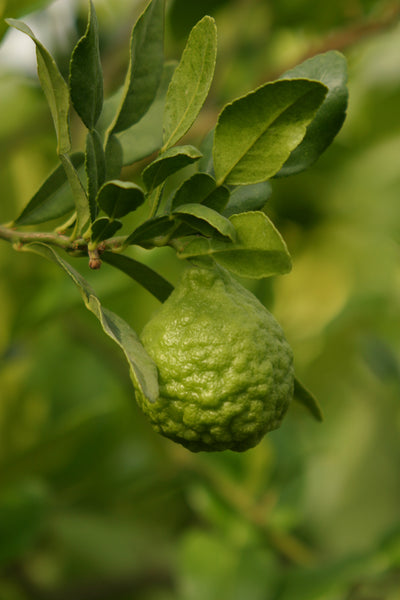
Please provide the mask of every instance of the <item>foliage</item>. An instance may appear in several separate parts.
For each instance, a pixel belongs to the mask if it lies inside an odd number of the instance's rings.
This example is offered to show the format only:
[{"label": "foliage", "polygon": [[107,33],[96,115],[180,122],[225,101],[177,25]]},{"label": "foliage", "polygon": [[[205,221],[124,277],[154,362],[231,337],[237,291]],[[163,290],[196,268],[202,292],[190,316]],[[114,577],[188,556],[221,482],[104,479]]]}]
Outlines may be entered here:
[{"label": "foliage", "polygon": [[[168,61],[153,72],[159,80],[145,115],[121,131],[115,119],[131,101],[131,73],[142,73],[140,65],[133,65],[132,41],[124,39],[129,76],[120,90],[104,99],[101,112],[97,41],[102,49],[105,89],[117,90],[117,80],[110,81],[109,59],[118,60],[104,7],[97,2],[98,31],[93,8],[77,36],[71,78],[61,67],[66,58],[37,45],[42,82],[55,81],[54,66],[61,72],[74,106],[66,133],[64,84],[55,96],[47,93],[58,137],[59,165],[55,164],[50,125],[39,91],[28,77],[1,74],[1,148],[2,222],[13,220],[14,246],[44,253],[56,262],[42,261],[26,252],[15,256],[12,247],[1,241],[0,414],[0,520],[1,596],[5,598],[57,597],[162,598],[285,598],[330,599],[396,598],[399,583],[398,466],[399,317],[398,312],[398,165],[398,30],[344,49],[350,64],[351,101],[345,128],[329,150],[309,171],[302,173],[331,142],[343,118],[344,60],[335,51],[301,62],[316,32],[350,24],[347,2],[324,5],[306,0],[289,9],[288,4],[250,1],[248,7],[236,2],[197,2],[195,21],[189,3],[172,2],[167,18],[175,20],[172,30],[189,38],[178,72],[186,77],[183,60],[196,40],[187,23],[210,36],[210,50],[202,59],[211,69],[214,22],[203,14],[217,17],[220,60],[202,115],[189,131],[180,112],[165,108],[186,81],[169,85],[175,65]],[[89,305],[105,326],[123,317],[131,332],[140,330],[161,301],[168,297],[186,259],[207,254],[245,278],[247,286],[277,314],[294,349],[297,371],[321,400],[326,418],[321,428],[303,419],[302,409],[294,406],[284,427],[245,455],[194,456],[156,438],[132,402],[132,387],[113,340],[98,332],[93,314],[86,315],[70,285],[72,273]],[[265,181],[256,183],[245,159],[233,170],[235,133],[229,132],[231,114],[254,99],[246,125],[261,111],[256,98],[285,86],[293,78],[316,79],[327,87],[325,99],[294,152],[289,146]],[[87,115],[72,90],[74,81],[85,82],[79,69],[89,69],[96,83]],[[313,94],[301,107],[288,107],[278,124],[280,133],[293,115],[306,120]],[[380,1],[353,7],[361,21],[371,14],[379,17]],[[169,110],[170,135],[176,130],[186,136],[169,144],[161,122]],[[167,38],[168,57],[179,56],[183,41]],[[212,170],[212,135],[202,139],[218,123],[214,141],[220,171]],[[192,95],[188,112],[196,119],[203,96]],[[13,12],[8,5],[6,16],[21,18],[29,3],[20,3]],[[92,61],[82,66],[79,48],[90,46]],[[111,24],[127,22],[121,1]],[[289,250],[296,268],[286,277],[263,279],[289,270]],[[262,146],[251,147],[251,165],[258,165]],[[309,404],[309,397],[298,382],[298,398]],[[88,270],[88,252],[93,265],[103,262],[101,270]],[[217,115],[214,107],[238,98]],[[338,112],[329,119],[330,97]],[[245,172],[247,185],[235,183]],[[66,149],[71,133],[74,153]],[[107,243],[118,235],[118,247]],[[323,126],[317,121],[328,110]],[[210,82],[205,75],[203,93]]]}]

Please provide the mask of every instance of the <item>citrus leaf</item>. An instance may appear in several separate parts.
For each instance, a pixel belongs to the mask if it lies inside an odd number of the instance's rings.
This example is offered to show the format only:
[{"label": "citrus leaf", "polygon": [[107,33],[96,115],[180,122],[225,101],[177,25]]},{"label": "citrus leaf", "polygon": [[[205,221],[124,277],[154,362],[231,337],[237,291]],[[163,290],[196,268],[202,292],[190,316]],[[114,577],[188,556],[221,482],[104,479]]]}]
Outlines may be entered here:
[{"label": "citrus leaf", "polygon": [[[74,210],[75,206],[73,199],[70,192],[65,171],[62,165],[59,165],[47,178],[19,215],[14,222],[15,225],[30,225],[42,223],[58,218]],[[84,154],[79,152],[72,154],[70,158],[73,165],[77,170],[84,164]]]},{"label": "citrus leaf", "polygon": [[76,111],[86,126],[89,130],[93,129],[101,113],[103,102],[103,80],[102,67],[100,61],[98,25],[96,14],[92,1],[93,0],[89,0],[89,10],[87,28],[84,35],[80,38],[73,51],[70,64],[70,78],[69,76],[71,100]]},{"label": "citrus leaf", "polygon": [[304,386],[298,379],[299,378],[295,377],[294,384],[294,399],[308,409],[312,416],[319,422],[323,421],[323,415],[322,410],[317,400]]},{"label": "citrus leaf", "polygon": [[127,238],[124,245],[139,245],[145,247],[154,246],[153,240],[158,237],[167,235],[175,228],[176,224],[169,216],[164,215],[162,216],[154,217],[146,221],[134,230]]},{"label": "citrus leaf", "polygon": [[149,401],[154,402],[158,396],[158,376],[156,366],[140,342],[137,335],[122,318],[102,306],[99,299],[90,285],[75,269],[64,260],[50,247],[41,243],[33,243],[25,246],[26,249],[47,258],[60,266],[69,276],[78,288],[80,292],[86,307],[97,317],[104,331],[111,339],[117,343],[124,353],[129,365],[131,377],[134,385]]},{"label": "citrus leaf", "polygon": [[202,204],[183,204],[174,210],[173,214],[178,215],[180,220],[186,224],[207,236],[218,236],[218,234],[224,238],[228,238],[232,241],[236,241],[236,231],[234,225],[226,218],[216,211]]},{"label": "citrus leaf", "polygon": [[215,68],[217,45],[217,35],[215,22],[213,18],[205,15],[192,30],[188,39],[179,64],[175,71],[168,89],[165,107],[164,118],[163,150],[174,145],[189,129],[197,117],[209,91]]},{"label": "citrus leaf", "polygon": [[146,265],[131,258],[125,255],[113,253],[107,251],[102,254],[102,260],[122,271],[141,285],[146,289],[161,302],[165,301],[174,289],[172,285],[165,279]]},{"label": "citrus leaf", "polygon": [[82,232],[82,230],[90,218],[89,201],[77,171],[74,166],[69,156],[65,154],[61,154],[60,159],[63,166],[72,191],[77,215],[76,230],[78,234]]},{"label": "citrus leaf", "polygon": [[105,158],[101,138],[96,130],[92,130],[88,132],[86,139],[86,149],[85,164],[87,179],[87,191],[90,209],[91,218],[92,222],[97,216],[97,209],[96,198],[99,188],[103,183],[105,179]]},{"label": "citrus leaf", "polygon": [[176,192],[172,199],[171,206],[172,210],[183,204],[191,203],[202,203],[216,188],[216,183],[214,178],[206,173],[196,173],[183,182]]},{"label": "citrus leaf", "polygon": [[155,98],[149,109],[139,122],[118,134],[118,138],[122,147],[124,165],[129,165],[150,155],[161,148],[162,144],[162,124],[163,114],[167,89],[176,65],[175,62],[164,65],[163,75]]},{"label": "citrus leaf", "polygon": [[144,182],[148,190],[151,190],[163,183],[168,176],[196,161],[202,156],[198,149],[190,145],[184,146],[177,146],[169,149],[158,157],[143,170],[142,177]]},{"label": "citrus leaf", "polygon": [[111,220],[107,217],[100,217],[93,222],[91,226],[91,240],[94,242],[100,242],[113,236],[122,226],[122,222],[117,220]]},{"label": "citrus leaf", "polygon": [[283,165],[291,153],[301,142],[308,126],[325,96],[327,89],[322,83],[303,79],[280,80],[266,84],[245,96],[241,97],[225,107],[219,117],[215,132],[213,151],[214,167],[218,186],[224,182],[237,185],[244,185],[265,181],[274,175]]},{"label": "citrus leaf", "polygon": [[257,279],[288,272],[291,267],[291,260],[285,243],[280,234],[265,214],[261,212],[255,211],[232,215],[229,220],[235,226],[237,238],[235,242],[230,242],[221,240],[196,237],[181,240],[181,246],[178,250],[178,255],[182,258],[190,258],[198,256],[209,256],[213,258],[220,264],[237,275]]},{"label": "citrus leaf", "polygon": [[57,151],[59,155],[68,152],[71,146],[68,117],[69,113],[69,92],[67,84],[63,78],[53,58],[41,42],[37,39],[32,31],[26,24],[21,21],[13,19],[7,19],[6,23],[29,36],[35,44],[36,48],[36,52],[38,73],[39,80],[48,103],[54,123],[57,137]]},{"label": "citrus leaf", "polygon": [[111,135],[107,141],[105,152],[106,170],[106,180],[115,179],[119,177],[123,164],[123,152],[121,144],[119,140],[116,135]]},{"label": "citrus leaf", "polygon": [[113,218],[119,218],[123,217],[137,209],[144,202],[145,198],[143,190],[135,184],[129,181],[112,180],[105,183],[100,189],[97,197],[97,201],[101,209],[109,216]]},{"label": "citrus leaf", "polygon": [[111,126],[110,131],[116,133],[126,129],[140,120],[147,111],[154,100],[161,78],[163,67],[164,14],[164,0],[152,0],[141,15],[135,25],[132,32],[130,50],[130,61],[121,103],[114,121]]},{"label": "citrus leaf", "polygon": [[312,165],[332,142],[339,131],[345,119],[348,100],[348,91],[346,86],[347,78],[347,66],[345,57],[337,51],[331,51],[311,58],[282,75],[282,79],[290,79],[302,77],[321,81],[328,89],[328,93],[309,126],[302,142],[292,153],[276,176],[285,176],[295,174],[304,170]]},{"label": "citrus leaf", "polygon": [[234,189],[227,204],[223,213],[226,217],[243,212],[259,210],[263,208],[272,192],[271,186],[269,182],[263,182],[246,186],[241,186]]}]

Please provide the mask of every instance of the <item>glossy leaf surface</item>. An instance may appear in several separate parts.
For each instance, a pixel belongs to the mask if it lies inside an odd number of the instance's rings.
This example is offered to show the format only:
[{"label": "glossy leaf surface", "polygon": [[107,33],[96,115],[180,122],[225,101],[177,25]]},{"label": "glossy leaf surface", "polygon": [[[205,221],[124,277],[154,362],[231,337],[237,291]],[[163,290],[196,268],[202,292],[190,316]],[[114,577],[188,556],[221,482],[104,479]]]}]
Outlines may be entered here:
[{"label": "glossy leaf surface", "polygon": [[224,182],[237,185],[242,185],[262,182],[270,178],[280,169],[291,153],[301,142],[308,126],[322,102],[328,89],[319,82],[298,79],[296,80],[283,80],[269,83],[227,105],[220,115],[215,132],[213,152],[215,175],[219,185]]}]

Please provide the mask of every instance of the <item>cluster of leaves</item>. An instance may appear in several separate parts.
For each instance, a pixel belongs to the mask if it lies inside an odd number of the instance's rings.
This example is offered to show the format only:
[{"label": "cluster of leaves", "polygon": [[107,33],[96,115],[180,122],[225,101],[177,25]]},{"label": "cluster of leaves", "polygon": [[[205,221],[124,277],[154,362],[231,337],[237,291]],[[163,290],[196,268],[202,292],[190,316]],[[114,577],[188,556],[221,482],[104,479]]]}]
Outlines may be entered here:
[{"label": "cluster of leaves", "polygon": [[[13,223],[15,227],[45,223],[60,217],[68,217],[65,229],[70,234],[24,244],[24,249],[36,252],[56,262],[78,286],[86,305],[98,318],[105,332],[121,346],[128,360],[134,384],[152,401],[158,394],[157,372],[132,329],[117,315],[103,308],[94,291],[78,272],[54,250],[59,245],[71,253],[88,253],[92,268],[100,267],[100,258],[129,275],[163,302],[172,290],[171,284],[153,270],[123,253],[131,244],[148,249],[171,245],[182,259],[211,258],[239,276],[261,278],[288,272],[292,264],[285,242],[263,210],[271,191],[270,178],[295,174],[309,167],[330,144],[344,121],[347,101],[345,60],[339,53],[331,52],[312,58],[282,76],[279,80],[267,83],[227,105],[220,114],[216,126],[199,149],[191,145],[177,145],[195,121],[208,95],[214,72],[217,48],[216,25],[211,17],[203,17],[192,29],[178,67],[164,61],[164,0],[151,0],[133,28],[130,45],[129,65],[124,85],[110,98],[104,101],[102,68],[100,60],[98,25],[94,8],[90,1],[87,28],[71,54],[69,83],[64,80],[53,58],[25,23],[9,18],[7,23],[29,36],[35,44],[39,79],[49,105],[55,127],[60,165],[47,179]],[[87,130],[85,152],[71,153],[69,113],[71,103]],[[157,152],[156,158],[147,164],[142,173],[142,186],[119,179],[122,168]],[[115,237],[123,225],[122,219],[140,207],[144,208],[147,216],[134,230]],[[190,174],[173,188],[170,177],[189,166]],[[71,194],[61,193],[68,184]]]}]

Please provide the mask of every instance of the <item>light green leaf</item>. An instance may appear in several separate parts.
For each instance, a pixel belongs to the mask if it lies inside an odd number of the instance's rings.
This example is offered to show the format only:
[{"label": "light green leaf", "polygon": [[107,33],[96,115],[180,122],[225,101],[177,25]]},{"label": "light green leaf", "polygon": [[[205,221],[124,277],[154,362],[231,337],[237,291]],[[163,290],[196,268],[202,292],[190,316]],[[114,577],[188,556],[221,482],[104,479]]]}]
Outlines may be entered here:
[{"label": "light green leaf", "polygon": [[202,204],[189,204],[182,204],[174,210],[173,214],[177,215],[181,221],[193,228],[208,236],[218,237],[218,235],[230,239],[233,243],[236,239],[236,231],[234,225],[226,218],[216,211]]},{"label": "light green leaf", "polygon": [[100,61],[98,25],[96,14],[92,1],[89,1],[89,11],[87,28],[85,34],[80,38],[73,51],[70,64],[70,87],[71,99],[75,109],[85,125],[90,130],[94,128],[102,110],[103,100],[103,80],[102,67]]},{"label": "light green leaf", "polygon": [[63,166],[72,191],[72,194],[74,199],[77,216],[76,227],[76,233],[80,234],[87,223],[90,219],[89,201],[77,171],[74,166],[69,156],[65,154],[61,154],[60,159]]},{"label": "light green leaf", "polygon": [[196,161],[202,156],[198,149],[190,145],[184,146],[177,146],[169,149],[158,157],[143,170],[142,177],[144,182],[148,190],[152,190],[162,184],[168,176]]},{"label": "light green leaf", "polygon": [[345,118],[348,99],[348,91],[346,86],[347,78],[347,66],[345,57],[337,51],[331,51],[311,58],[282,75],[282,79],[291,79],[301,77],[320,81],[328,87],[328,92],[324,100],[307,129],[306,135],[301,143],[292,153],[276,176],[285,176],[294,174],[304,170],[312,165],[332,142],[342,126]]},{"label": "light green leaf", "polygon": [[122,271],[145,288],[162,303],[166,300],[173,290],[173,286],[167,280],[147,266],[125,255],[109,252],[102,253],[102,260]]},{"label": "light green leaf", "polygon": [[227,241],[197,237],[181,240],[182,244],[178,251],[178,255],[182,258],[189,258],[199,256],[210,256],[227,269],[240,276],[258,279],[273,275],[287,273],[291,268],[291,260],[284,240],[267,216],[261,212],[255,211],[232,215],[229,219],[236,229],[237,240],[233,243]]},{"label": "light green leaf", "polygon": [[87,179],[87,193],[89,202],[91,218],[92,221],[97,217],[97,209],[96,198],[98,190],[105,180],[105,157],[101,138],[96,130],[92,130],[88,132],[86,139],[86,149],[85,164]]},{"label": "light green leaf", "polygon": [[130,61],[121,103],[116,116],[110,128],[111,133],[116,133],[126,129],[140,120],[143,115],[147,112],[155,97],[161,78],[163,67],[164,14],[164,0],[151,0],[147,7],[136,23],[132,31],[130,51]]},{"label": "light green leaf", "polygon": [[[74,210],[75,204],[69,187],[65,170],[60,164],[47,178],[14,222],[15,225],[32,225],[47,222],[65,215]],[[83,165],[85,157],[83,153],[80,152],[72,154],[70,158],[73,165],[77,170]]]},{"label": "light green leaf", "polygon": [[176,226],[175,221],[166,215],[151,218],[146,221],[135,229],[127,238],[124,245],[138,245],[146,248],[155,246],[155,240],[159,237],[164,237],[170,233]]},{"label": "light green leaf", "polygon": [[162,144],[162,126],[163,114],[167,89],[173,73],[176,66],[176,62],[164,64],[163,75],[155,98],[149,109],[139,122],[118,134],[118,138],[121,144],[123,153],[123,165],[129,165],[150,155],[161,148]]},{"label": "light green leaf", "polygon": [[308,409],[312,416],[319,422],[323,421],[323,415],[322,410],[316,398],[305,387],[298,379],[299,378],[295,377],[294,386],[294,399]]},{"label": "light green leaf", "polygon": [[122,222],[117,220],[111,220],[107,217],[100,217],[93,222],[91,226],[91,240],[94,242],[100,242],[113,236],[122,226]]},{"label": "light green leaf", "polygon": [[214,72],[217,48],[217,36],[215,20],[208,16],[204,16],[192,30],[190,34],[180,62],[175,71],[168,89],[165,107],[164,118],[163,151],[174,145],[189,129],[197,117],[209,91]]},{"label": "light green leaf", "polygon": [[237,185],[244,185],[265,181],[274,175],[280,169],[291,153],[301,142],[308,126],[325,96],[327,89],[322,83],[301,79],[282,80],[269,83],[227,105],[220,115],[215,131],[213,152],[215,175],[219,186],[224,182]]},{"label": "light green leaf", "polygon": [[138,186],[132,182],[128,181],[112,180],[105,183],[99,191],[97,201],[101,209],[109,216],[113,218],[119,218],[123,217],[137,209],[144,202],[145,198],[143,190]]},{"label": "light green leaf", "polygon": [[69,113],[69,92],[67,84],[63,78],[53,58],[47,50],[35,36],[31,29],[24,22],[13,19],[7,19],[6,23],[29,36],[35,44],[39,80],[48,103],[54,123],[57,137],[57,153],[61,154],[69,152],[71,146],[68,117]]},{"label": "light green leaf", "polygon": [[156,366],[140,342],[137,335],[122,318],[102,306],[99,299],[90,285],[76,270],[59,256],[52,248],[41,243],[34,243],[25,246],[26,249],[45,257],[59,265],[69,276],[78,288],[86,306],[98,319],[105,333],[118,344],[124,353],[129,365],[131,377],[134,385],[149,401],[153,402],[157,399],[159,390],[158,385],[158,375]]},{"label": "light green leaf", "polygon": [[246,186],[242,186],[235,188],[231,194],[229,201],[223,213],[227,217],[238,213],[259,210],[263,208],[272,192],[271,186],[269,182],[263,182]]}]

